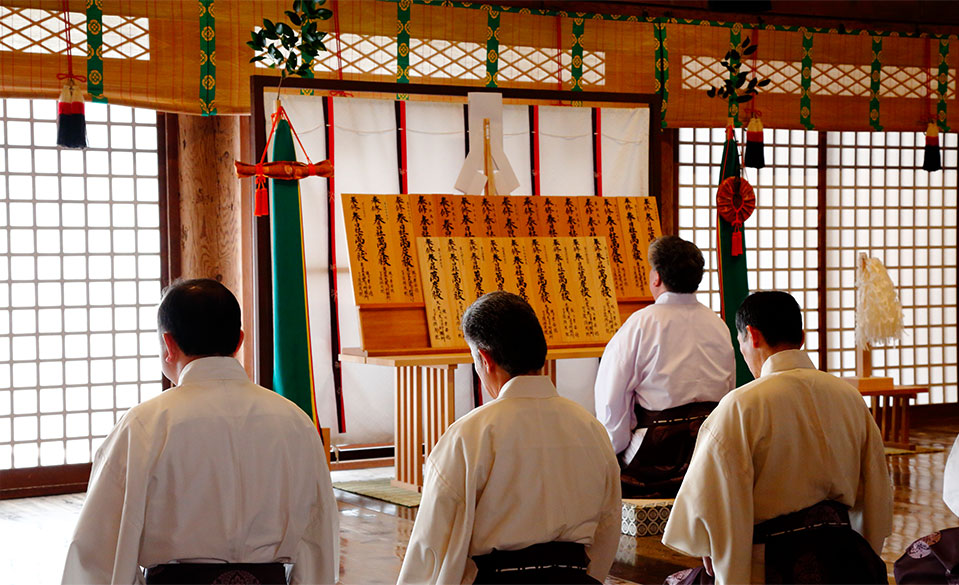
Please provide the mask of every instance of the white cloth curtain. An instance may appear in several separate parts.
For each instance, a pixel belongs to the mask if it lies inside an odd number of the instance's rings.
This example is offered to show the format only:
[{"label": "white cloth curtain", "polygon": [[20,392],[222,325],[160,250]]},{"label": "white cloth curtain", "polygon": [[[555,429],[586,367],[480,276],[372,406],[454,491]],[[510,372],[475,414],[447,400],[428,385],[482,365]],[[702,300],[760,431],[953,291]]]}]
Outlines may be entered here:
[{"label": "white cloth curtain", "polygon": [[549,196],[586,195],[594,195],[594,158],[592,136],[592,112],[590,108],[565,107],[551,107],[541,106],[539,110],[540,194]]},{"label": "white cloth curtain", "polygon": [[466,157],[466,137],[464,123],[464,109],[461,104],[418,102],[407,102],[406,107],[407,174],[408,192],[418,194],[454,194],[461,193],[453,187]]},{"label": "white cloth curtain", "polygon": [[649,193],[648,186],[649,144],[649,108],[626,109],[620,108],[601,108],[600,113],[603,196],[640,196],[659,195]]},{"label": "white cloth curtain", "polygon": [[[393,437],[394,371],[389,367],[343,363],[342,380],[347,433],[336,433],[335,399],[332,380],[328,272],[326,179],[311,178],[301,182],[314,373],[320,421],[333,429],[334,444],[391,442]],[[341,193],[392,194],[400,193],[395,102],[388,100],[353,98],[333,98],[337,271],[341,348],[362,346],[349,269],[349,258],[340,197]],[[409,193],[459,193],[453,185],[467,153],[462,104],[408,102],[405,107]],[[541,187],[543,195],[594,195],[594,161],[591,112],[590,108],[539,107]],[[644,109],[603,108],[602,113],[602,161],[604,193],[612,196],[648,195],[648,111]],[[504,106],[504,149],[520,183],[513,195],[532,195],[529,107],[518,105]],[[320,96],[284,96],[284,105],[313,161],[326,159],[325,120]],[[566,360],[558,365],[558,391],[593,411],[593,386],[597,364],[596,359]],[[455,409],[457,418],[472,409],[471,366],[463,365],[456,370]],[[266,108],[272,108],[272,96],[268,96]]]},{"label": "white cloth curtain", "polygon": [[503,131],[504,151],[519,182],[519,186],[510,194],[528,196],[533,195],[531,168],[529,106],[515,105],[505,105],[503,109]]}]

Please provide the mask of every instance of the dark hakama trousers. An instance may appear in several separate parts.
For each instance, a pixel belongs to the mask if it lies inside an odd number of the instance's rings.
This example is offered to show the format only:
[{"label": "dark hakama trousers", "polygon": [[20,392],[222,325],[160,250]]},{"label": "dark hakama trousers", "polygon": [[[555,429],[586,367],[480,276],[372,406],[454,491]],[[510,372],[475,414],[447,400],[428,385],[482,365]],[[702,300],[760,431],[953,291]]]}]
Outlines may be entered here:
[{"label": "dark hakama trousers", "polygon": [[[808,584],[887,584],[886,566],[866,540],[849,525],[847,508],[836,502],[825,501],[808,508],[755,525],[753,543],[765,545],[765,584],[803,583]],[[679,572],[669,576],[665,583],[671,585],[711,584],[716,581],[702,567]]]},{"label": "dark hakama trousers", "polygon": [[712,410],[717,406],[717,402],[696,402],[661,411],[649,411],[636,404],[637,428],[648,428],[638,451],[630,462],[622,471],[621,477],[623,498],[674,498],[689,466],[699,429]]},{"label": "dark hakama trousers", "polygon": [[241,585],[286,585],[287,581],[284,563],[170,563],[148,568],[145,575],[146,585],[216,585],[220,584]]},{"label": "dark hakama trousers", "polygon": [[583,544],[567,542],[551,542],[533,545],[516,551],[501,551],[494,549],[491,553],[473,557],[478,571],[473,583],[477,585],[500,584],[555,584],[572,585],[587,584],[591,585],[601,583],[586,573],[590,561]]}]

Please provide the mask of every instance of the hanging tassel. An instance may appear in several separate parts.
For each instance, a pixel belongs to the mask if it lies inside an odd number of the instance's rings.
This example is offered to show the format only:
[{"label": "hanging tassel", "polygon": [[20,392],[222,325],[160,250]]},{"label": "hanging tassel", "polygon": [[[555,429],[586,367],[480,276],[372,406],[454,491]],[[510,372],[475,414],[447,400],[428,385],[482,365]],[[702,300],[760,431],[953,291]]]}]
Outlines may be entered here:
[{"label": "hanging tassel", "polygon": [[[269,215],[269,198],[265,175],[260,172],[256,175],[255,203],[254,208],[254,214],[256,217]],[[257,165],[258,171],[262,171],[261,165]]]},{"label": "hanging tassel", "polygon": [[743,243],[742,224],[738,223],[734,225],[734,230],[732,234],[731,247],[731,255],[735,257],[743,254]]},{"label": "hanging tassel", "polygon": [[936,171],[941,170],[941,158],[939,140],[939,128],[934,122],[930,122],[927,128],[926,135],[926,141],[922,168],[927,171]]},{"label": "hanging tassel", "polygon": [[763,128],[760,117],[756,116],[750,119],[747,129],[747,138],[744,161],[744,166],[760,169],[765,167],[764,154],[764,147]]},{"label": "hanging tassel", "polygon": [[66,148],[74,148],[85,149],[87,145],[85,114],[85,106],[82,91],[78,89],[73,79],[68,79],[62,90],[58,104],[58,118],[57,145]]}]

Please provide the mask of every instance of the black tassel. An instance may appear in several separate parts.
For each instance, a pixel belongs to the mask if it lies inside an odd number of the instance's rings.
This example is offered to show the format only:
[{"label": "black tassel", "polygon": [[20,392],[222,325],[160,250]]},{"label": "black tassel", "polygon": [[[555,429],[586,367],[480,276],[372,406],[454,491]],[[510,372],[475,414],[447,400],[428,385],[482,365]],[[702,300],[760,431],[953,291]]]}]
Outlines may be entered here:
[{"label": "black tassel", "polygon": [[71,78],[63,88],[58,105],[58,119],[57,144],[62,147],[83,149],[87,148],[87,141],[85,115],[85,106],[82,91],[78,89]]},{"label": "black tassel", "polygon": [[922,168],[927,171],[937,171],[942,169],[939,139],[939,131],[938,127],[934,122],[930,122],[927,128],[926,135],[926,140],[923,165]]},{"label": "black tassel", "polygon": [[747,137],[744,161],[745,166],[759,169],[764,168],[765,164],[764,157],[764,150],[763,127],[759,117],[753,117],[750,121],[747,128]]}]

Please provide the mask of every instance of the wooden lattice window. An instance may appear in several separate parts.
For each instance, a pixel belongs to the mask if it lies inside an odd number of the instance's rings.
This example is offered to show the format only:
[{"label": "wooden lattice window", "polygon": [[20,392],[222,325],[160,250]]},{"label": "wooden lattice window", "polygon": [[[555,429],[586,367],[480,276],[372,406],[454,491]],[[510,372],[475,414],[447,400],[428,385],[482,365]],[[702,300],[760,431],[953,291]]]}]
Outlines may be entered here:
[{"label": "wooden lattice window", "polygon": [[[64,23],[59,12],[26,8],[12,8],[0,6],[0,50],[34,53],[61,54],[67,51],[63,29]],[[103,31],[103,58],[150,60],[149,18],[104,14],[102,19]],[[73,46],[71,56],[86,57],[86,15],[72,11],[69,15],[70,27],[68,33]]]},{"label": "wooden lattice window", "polygon": [[883,261],[898,292],[904,311],[905,334],[900,344],[872,351],[874,374],[892,376],[897,383],[929,385],[931,394],[918,396],[919,403],[957,402],[957,170],[957,142],[955,133],[942,134],[944,171],[929,173],[920,169],[924,139],[922,133],[829,132],[828,136],[827,191],[827,279],[828,365],[831,372],[849,377],[855,373],[855,270],[858,253],[864,252]]},{"label": "wooden lattice window", "polygon": [[[338,38],[334,33],[329,33],[324,41],[329,50],[317,56],[314,71],[334,74],[342,66],[343,73],[372,75],[395,76],[395,62],[396,41],[394,37],[341,33]],[[464,79],[481,80],[486,76],[486,46],[479,43],[411,38],[410,43],[410,78]],[[562,71],[569,71],[572,61],[571,52],[545,48],[501,45],[497,77],[501,81],[533,83],[556,79]],[[605,79],[605,65],[603,53],[585,51],[583,57],[583,84],[603,85]],[[267,67],[261,62],[257,62],[257,67]]]},{"label": "wooden lattice window", "polygon": [[[805,349],[818,364],[818,333],[819,313],[817,239],[817,155],[818,134],[812,131],[764,130],[766,167],[762,170],[746,169],[746,178],[756,187],[757,211],[746,223],[745,237],[749,290],[784,290],[794,295],[803,310],[804,325],[807,333]],[[718,312],[721,306],[717,268],[715,190],[718,184],[725,133],[724,129],[684,129],[679,129],[679,235],[694,242],[704,253],[707,271],[700,289],[700,300]]]},{"label": "wooden lattice window", "polygon": [[160,250],[156,114],[152,111],[104,104],[86,104],[90,148],[85,151],[56,148],[56,102],[52,100],[0,99],[0,469],[90,462],[97,447],[126,409],[161,392],[155,310],[160,291]]},{"label": "wooden lattice window", "polygon": [[[817,95],[828,95],[866,97],[870,95],[871,66],[841,64],[813,63],[810,92]],[[883,65],[880,80],[879,97],[899,97],[940,99],[937,93],[937,68],[926,69],[919,67],[900,67]],[[749,60],[743,70],[755,70],[759,77],[772,81],[763,92],[800,94],[801,63],[772,60]],[[729,74],[714,57],[682,56],[682,85],[685,90],[704,90],[723,83]],[[947,98],[952,100],[955,93],[954,84],[949,84]],[[949,70],[950,79],[955,78],[955,70]]]},{"label": "wooden lattice window", "polygon": [[[745,229],[750,290],[778,288],[792,293],[803,306],[807,349],[816,364],[824,357],[827,371],[844,377],[855,374],[855,275],[857,254],[862,251],[883,260],[898,291],[904,308],[906,331],[901,344],[872,351],[874,373],[893,377],[897,384],[929,385],[931,394],[919,397],[919,403],[957,402],[957,356],[957,142],[955,134],[943,134],[943,171],[930,173],[920,169],[924,136],[919,133],[827,133],[826,153],[825,266],[819,266],[818,133],[767,129],[765,135],[767,168],[758,171],[747,169],[746,176],[756,185],[758,209]],[[706,254],[709,277],[700,289],[714,310],[720,309],[716,271],[714,198],[725,131],[718,129],[679,129],[679,234],[697,243]],[[820,310],[826,313],[825,347],[819,347],[818,323]],[[818,277],[825,272],[825,297],[818,294]]]}]

